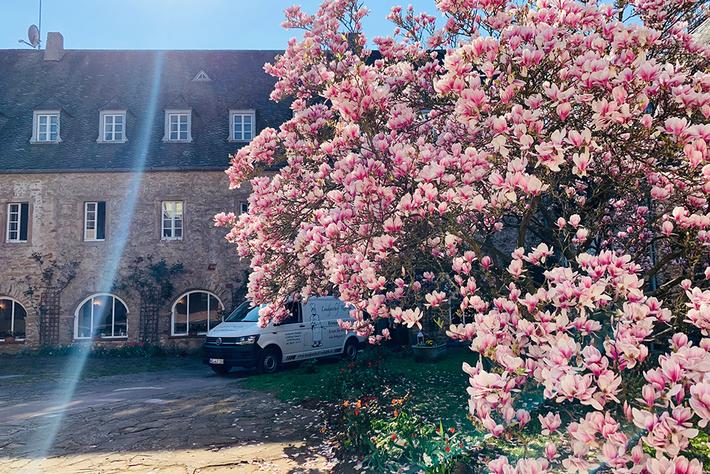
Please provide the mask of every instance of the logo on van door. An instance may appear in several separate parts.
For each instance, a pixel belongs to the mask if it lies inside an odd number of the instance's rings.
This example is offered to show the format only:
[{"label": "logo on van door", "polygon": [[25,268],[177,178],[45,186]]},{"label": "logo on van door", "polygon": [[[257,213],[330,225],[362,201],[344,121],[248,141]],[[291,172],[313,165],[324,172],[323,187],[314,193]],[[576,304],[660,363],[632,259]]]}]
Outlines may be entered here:
[{"label": "logo on van door", "polygon": [[316,305],[312,303],[311,308],[311,319],[312,341],[312,346],[317,347],[321,346],[322,342],[322,326],[320,322],[319,315],[317,314]]}]

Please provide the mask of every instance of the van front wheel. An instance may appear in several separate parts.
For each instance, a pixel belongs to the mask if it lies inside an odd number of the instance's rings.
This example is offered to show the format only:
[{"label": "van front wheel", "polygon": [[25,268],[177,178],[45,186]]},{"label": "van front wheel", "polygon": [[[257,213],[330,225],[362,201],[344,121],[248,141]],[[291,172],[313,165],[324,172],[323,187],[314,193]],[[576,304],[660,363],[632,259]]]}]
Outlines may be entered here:
[{"label": "van front wheel", "polygon": [[263,351],[259,359],[259,367],[258,365],[259,372],[267,374],[275,373],[278,370],[281,363],[281,356],[280,351],[273,347],[267,349]]},{"label": "van front wheel", "polygon": [[350,338],[346,343],[343,352],[343,357],[347,360],[355,360],[357,356],[358,350],[358,342],[355,338]]}]

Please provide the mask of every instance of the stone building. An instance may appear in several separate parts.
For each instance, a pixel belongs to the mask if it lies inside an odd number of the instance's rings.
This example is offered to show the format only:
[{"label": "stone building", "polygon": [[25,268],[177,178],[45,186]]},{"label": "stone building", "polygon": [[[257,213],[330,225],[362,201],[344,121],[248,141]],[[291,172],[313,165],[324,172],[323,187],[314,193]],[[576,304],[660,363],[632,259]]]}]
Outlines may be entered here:
[{"label": "stone building", "polygon": [[218,212],[246,210],[249,189],[230,191],[225,173],[229,156],[265,127],[277,127],[291,115],[288,106],[268,100],[274,81],[263,70],[264,63],[273,61],[276,51],[123,51],[65,50],[60,33],[49,33],[45,50],[0,50],[0,347],[0,351],[15,351],[27,346],[96,343],[109,346],[143,342],[182,347],[198,345],[204,332],[240,301],[247,267],[224,240],[224,230],[212,227],[212,216]]}]

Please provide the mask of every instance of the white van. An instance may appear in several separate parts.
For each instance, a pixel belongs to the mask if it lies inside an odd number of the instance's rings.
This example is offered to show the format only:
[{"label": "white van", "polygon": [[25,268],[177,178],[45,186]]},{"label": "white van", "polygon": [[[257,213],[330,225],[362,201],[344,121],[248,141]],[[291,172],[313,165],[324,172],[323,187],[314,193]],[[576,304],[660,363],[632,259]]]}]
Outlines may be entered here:
[{"label": "white van", "polygon": [[282,363],[338,355],[342,354],[346,358],[354,359],[365,338],[339,328],[338,320],[351,320],[348,306],[336,297],[310,297],[306,303],[294,302],[286,304],[290,314],[279,324],[270,323],[264,328],[258,327],[258,315],[259,307],[253,307],[248,301],[239,306],[221,323],[208,332],[204,345],[203,361],[219,374],[227,374],[232,367],[255,367],[261,372],[274,373]]}]

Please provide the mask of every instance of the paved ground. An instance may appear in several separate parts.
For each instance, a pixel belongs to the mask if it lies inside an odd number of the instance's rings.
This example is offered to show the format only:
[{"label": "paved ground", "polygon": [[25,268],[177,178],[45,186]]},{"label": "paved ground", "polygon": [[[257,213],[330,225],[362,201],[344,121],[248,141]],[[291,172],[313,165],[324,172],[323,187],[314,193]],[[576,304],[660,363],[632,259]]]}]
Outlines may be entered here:
[{"label": "paved ground", "polygon": [[316,434],[319,421],[314,412],[280,402],[268,395],[240,388],[240,374],[220,378],[203,366],[192,364],[188,368],[101,377],[80,381],[71,399],[66,398],[67,388],[66,380],[22,380],[27,374],[9,374],[5,369],[0,376],[0,472],[84,473],[135,472],[175,473],[238,472],[329,472],[331,465],[321,452]]}]

